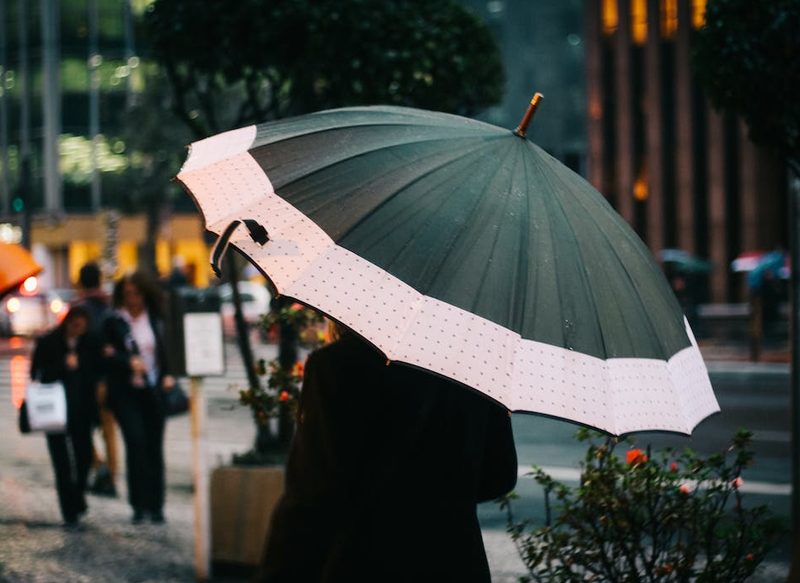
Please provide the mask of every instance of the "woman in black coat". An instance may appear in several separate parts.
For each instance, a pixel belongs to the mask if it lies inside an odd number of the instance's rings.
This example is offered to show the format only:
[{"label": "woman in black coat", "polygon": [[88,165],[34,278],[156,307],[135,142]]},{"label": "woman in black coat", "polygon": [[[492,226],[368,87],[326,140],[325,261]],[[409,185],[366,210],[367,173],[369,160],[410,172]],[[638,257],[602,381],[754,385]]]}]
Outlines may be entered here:
[{"label": "woman in black coat", "polygon": [[114,414],[121,429],[126,450],[128,496],[133,512],[132,522],[141,523],[147,514],[154,523],[164,523],[165,473],[163,447],[165,423],[162,392],[173,388],[175,383],[168,364],[163,322],[160,316],[161,298],[155,283],[140,271],[120,278],[115,286],[113,297],[115,312],[105,320],[103,337],[104,345],[103,350],[107,360],[108,405]]},{"label": "woman in black coat", "polygon": [[90,315],[84,307],[76,306],[69,311],[59,326],[37,339],[31,362],[31,378],[44,383],[60,381],[64,384],[67,404],[67,430],[63,433],[47,433],[47,444],[54,471],[60,508],[65,526],[76,528],[80,516],[87,510],[85,494],[87,480],[92,458],[91,426],[96,420],[95,388],[99,372],[99,352],[95,337],[87,334]]},{"label": "woman in black coat", "polygon": [[387,365],[384,356],[350,332],[339,340],[311,354],[306,365],[297,426],[286,469],[285,492],[274,511],[259,579],[267,582],[432,581],[489,582],[490,576],[475,505],[509,492],[517,481],[517,463],[509,413],[488,399],[427,372],[400,365]]}]

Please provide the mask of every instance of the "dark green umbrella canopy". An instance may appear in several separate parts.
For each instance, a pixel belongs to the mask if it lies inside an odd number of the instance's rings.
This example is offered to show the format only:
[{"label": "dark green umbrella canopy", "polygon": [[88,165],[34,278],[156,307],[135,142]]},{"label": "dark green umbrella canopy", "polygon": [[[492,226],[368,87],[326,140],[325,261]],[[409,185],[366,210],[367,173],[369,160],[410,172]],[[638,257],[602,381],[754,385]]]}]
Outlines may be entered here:
[{"label": "dark green umbrella canopy", "polygon": [[[374,266],[426,297],[509,332],[523,344],[492,358],[512,360],[505,378],[520,391],[533,382],[536,401],[547,382],[530,376],[543,365],[559,369],[552,382],[575,384],[573,354],[590,357],[584,377],[602,376],[600,386],[587,381],[580,391],[600,391],[609,403],[623,398],[655,410],[665,405],[637,392],[648,383],[670,393],[670,403],[682,403],[686,419],[664,428],[686,432],[717,408],[705,369],[677,302],[657,262],[635,233],[592,186],[525,137],[495,126],[457,116],[399,107],[363,107],[333,110],[237,130],[193,144],[189,159],[178,176],[205,215],[207,227],[225,240],[235,232],[235,221],[258,217],[267,234],[255,247],[241,230],[233,244],[253,258],[278,289],[324,311],[337,320],[360,322],[356,331],[380,347],[381,329],[373,330],[352,314],[358,303],[339,314],[334,303],[303,288],[277,272],[289,255],[320,257],[327,244],[368,262],[359,276],[360,266],[325,269],[326,285],[343,286],[367,303],[384,293],[369,270]],[[521,404],[519,395],[501,397],[442,362],[436,364],[409,357],[408,361],[473,386],[512,407],[530,406],[549,414],[566,403]],[[630,427],[645,428],[653,419],[588,421],[590,404],[579,421],[618,433]],[[440,305],[428,318],[427,328],[448,318]],[[423,331],[404,334],[404,341],[420,343],[429,337]],[[447,329],[447,333],[458,343],[459,329]],[[692,366],[672,362],[678,354]],[[691,404],[695,398],[706,401],[701,408]],[[685,380],[678,369],[692,370]]]},{"label": "dark green umbrella canopy", "polygon": [[668,358],[689,344],[680,307],[650,252],[627,224],[592,186],[529,140],[495,126],[455,116],[389,107],[335,110],[260,127],[250,151],[269,177],[277,193],[315,222],[340,245],[378,265],[421,292],[479,315],[529,338],[603,358],[616,357]]}]

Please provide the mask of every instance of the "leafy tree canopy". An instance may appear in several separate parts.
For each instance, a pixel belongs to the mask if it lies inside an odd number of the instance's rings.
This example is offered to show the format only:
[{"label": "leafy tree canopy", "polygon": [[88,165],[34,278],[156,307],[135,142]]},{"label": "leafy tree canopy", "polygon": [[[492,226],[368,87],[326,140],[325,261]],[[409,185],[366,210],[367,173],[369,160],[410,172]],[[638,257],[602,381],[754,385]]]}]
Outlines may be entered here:
[{"label": "leafy tree canopy", "polygon": [[469,115],[499,101],[502,93],[503,73],[499,52],[488,28],[453,0],[210,0],[156,0],[145,17],[145,26],[155,58],[165,67],[175,94],[174,109],[198,137],[240,126],[329,108],[367,104],[405,105]]},{"label": "leafy tree canopy", "polygon": [[747,124],[754,142],[778,148],[784,153],[796,174],[800,175],[800,57],[800,0],[771,0],[767,2],[755,2],[751,0],[709,0],[707,5],[706,24],[699,32],[695,40],[693,64],[699,80],[715,107],[742,115]]}]

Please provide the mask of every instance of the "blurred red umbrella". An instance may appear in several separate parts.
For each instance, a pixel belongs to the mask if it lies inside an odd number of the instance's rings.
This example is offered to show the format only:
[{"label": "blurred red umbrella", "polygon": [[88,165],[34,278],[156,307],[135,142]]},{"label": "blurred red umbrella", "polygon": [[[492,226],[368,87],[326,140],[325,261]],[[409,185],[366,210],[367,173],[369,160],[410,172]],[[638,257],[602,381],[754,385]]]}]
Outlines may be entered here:
[{"label": "blurred red umbrella", "polygon": [[4,295],[25,281],[25,279],[42,271],[43,268],[36,262],[28,250],[21,246],[16,244],[0,243],[0,297]]}]

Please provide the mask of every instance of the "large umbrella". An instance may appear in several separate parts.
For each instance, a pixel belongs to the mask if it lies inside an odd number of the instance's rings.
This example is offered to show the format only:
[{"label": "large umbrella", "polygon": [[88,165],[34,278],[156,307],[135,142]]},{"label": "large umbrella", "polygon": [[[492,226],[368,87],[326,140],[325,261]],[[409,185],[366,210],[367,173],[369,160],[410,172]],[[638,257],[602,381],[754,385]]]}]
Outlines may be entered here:
[{"label": "large umbrella", "polygon": [[710,272],[712,266],[710,262],[695,256],[682,249],[669,248],[660,250],[657,257],[663,264],[668,265],[677,272],[691,274],[706,274]]},{"label": "large umbrella", "polygon": [[0,242],[0,297],[1,297],[22,283],[29,277],[37,274],[42,271],[42,267],[35,261],[29,251],[19,245]]},{"label": "large umbrella", "polygon": [[790,274],[789,269],[789,259],[787,254],[781,251],[774,251],[762,254],[757,263],[747,274],[747,281],[749,289],[754,291],[760,289],[764,284],[765,279],[769,278],[774,279],[788,279]]},{"label": "large umbrella", "polygon": [[358,332],[386,355],[387,360],[421,367],[472,387],[515,411],[529,411],[566,419],[617,434],[640,430],[661,430],[688,433],[705,417],[719,410],[699,351],[678,304],[656,262],[637,236],[588,183],[524,137],[524,124],[514,132],[462,117],[401,107],[362,107],[327,111],[224,133],[195,143],[178,177],[203,213],[207,229],[221,235],[217,252],[230,241],[265,273],[278,292],[316,308]]}]

